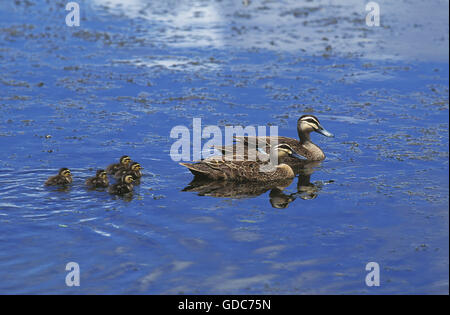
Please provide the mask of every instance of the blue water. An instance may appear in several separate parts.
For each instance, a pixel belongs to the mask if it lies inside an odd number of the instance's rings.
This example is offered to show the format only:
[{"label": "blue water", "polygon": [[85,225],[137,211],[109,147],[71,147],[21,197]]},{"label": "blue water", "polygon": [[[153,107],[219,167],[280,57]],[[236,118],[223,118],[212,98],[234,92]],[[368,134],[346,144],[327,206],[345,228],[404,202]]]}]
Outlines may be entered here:
[{"label": "blue water", "polygon": [[[328,1],[253,1],[246,8],[238,1],[79,1],[82,15],[81,27],[66,27],[64,2],[30,1],[1,1],[0,12],[0,293],[110,294],[115,293],[174,294],[354,294],[448,293],[449,247],[449,226],[448,127],[449,121],[448,2],[432,1],[424,9],[419,1],[379,2],[385,13],[380,29],[365,26],[364,1],[330,5]],[[307,112],[317,116],[326,129],[336,134],[334,140],[314,134],[313,139],[326,153],[327,159],[307,174],[301,174],[277,197],[286,202],[280,207],[270,190],[244,197],[245,187],[237,188],[233,197],[184,191],[193,175],[170,158],[170,130],[179,124],[192,128],[192,118],[202,118],[202,125],[278,125],[280,135],[296,137],[296,119]],[[113,197],[106,192],[85,190],[84,180],[125,154],[144,165],[144,177],[131,199]],[[42,184],[61,167],[70,167],[75,178],[69,190],[46,188]],[[381,267],[381,286],[366,287],[366,263],[374,261]],[[77,262],[81,270],[81,286],[66,287],[66,263]],[[300,192],[298,182],[307,182],[309,190]]]}]

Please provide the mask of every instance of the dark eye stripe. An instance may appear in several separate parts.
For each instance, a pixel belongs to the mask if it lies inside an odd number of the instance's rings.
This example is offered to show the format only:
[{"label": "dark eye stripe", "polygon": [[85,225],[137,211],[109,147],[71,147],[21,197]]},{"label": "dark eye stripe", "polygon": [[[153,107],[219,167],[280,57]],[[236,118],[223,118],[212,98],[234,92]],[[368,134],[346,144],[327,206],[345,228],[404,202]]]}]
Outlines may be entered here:
[{"label": "dark eye stripe", "polygon": [[311,118],[306,119],[302,120],[312,124],[317,128],[319,128],[319,124],[318,121],[315,120]]},{"label": "dark eye stripe", "polygon": [[291,150],[290,146],[286,144],[282,144],[277,147],[280,149]]}]

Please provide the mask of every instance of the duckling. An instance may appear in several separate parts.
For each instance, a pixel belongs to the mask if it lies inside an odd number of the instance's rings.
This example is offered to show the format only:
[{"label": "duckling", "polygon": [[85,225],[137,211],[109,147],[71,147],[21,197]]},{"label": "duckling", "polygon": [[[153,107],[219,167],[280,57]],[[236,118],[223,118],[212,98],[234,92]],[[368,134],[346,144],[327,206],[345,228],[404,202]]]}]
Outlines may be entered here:
[{"label": "duckling", "polygon": [[48,179],[45,183],[46,186],[61,186],[68,185],[72,183],[72,176],[71,171],[67,168],[61,168],[59,171],[58,175],[50,177]]},{"label": "duckling", "polygon": [[121,169],[115,173],[114,177],[117,179],[123,178],[121,177],[124,175],[131,175],[135,181],[141,178],[142,176],[141,169],[142,169],[141,165],[137,162],[132,162],[134,163],[131,163],[128,169]]},{"label": "duckling", "polygon": [[132,184],[134,180],[132,175],[124,175],[119,182],[109,187],[108,192],[115,195],[125,195],[133,192],[133,184]]},{"label": "duckling", "polygon": [[120,158],[119,163],[115,163],[108,166],[106,169],[107,174],[113,175],[120,170],[127,169],[131,161],[131,159],[129,156],[125,155]]},{"label": "duckling", "polygon": [[105,188],[109,186],[109,182],[106,171],[101,169],[102,170],[97,170],[96,175],[95,177],[88,178],[85,183],[90,188]]}]

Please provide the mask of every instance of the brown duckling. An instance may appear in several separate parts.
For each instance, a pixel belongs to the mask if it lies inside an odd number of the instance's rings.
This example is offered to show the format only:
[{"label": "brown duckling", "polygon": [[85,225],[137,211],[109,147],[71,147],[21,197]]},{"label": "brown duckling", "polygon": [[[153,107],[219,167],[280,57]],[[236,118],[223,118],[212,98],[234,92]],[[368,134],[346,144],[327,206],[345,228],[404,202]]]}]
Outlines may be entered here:
[{"label": "brown duckling", "polygon": [[50,177],[48,179],[45,183],[46,186],[61,186],[68,185],[72,183],[72,176],[71,171],[67,168],[61,168],[59,171],[58,175]]},{"label": "brown duckling", "polygon": [[106,188],[109,186],[109,182],[106,171],[101,169],[102,170],[97,170],[96,175],[95,177],[88,178],[85,183],[90,188],[94,188],[92,189],[99,188]]},{"label": "brown duckling", "polygon": [[108,166],[106,169],[107,174],[113,175],[120,170],[128,169],[131,159],[129,156],[125,155],[120,158],[119,163],[115,163]]},{"label": "brown duckling", "polygon": [[132,162],[134,163],[131,163],[128,169],[122,169],[116,172],[114,176],[117,179],[123,178],[121,177],[125,175],[131,175],[135,181],[136,180],[141,179],[142,175],[141,169],[143,169],[141,165],[137,162]]},{"label": "brown duckling", "polygon": [[125,195],[133,192],[133,184],[132,184],[134,180],[132,176],[133,175],[123,175],[119,182],[109,187],[108,192],[115,195]]}]

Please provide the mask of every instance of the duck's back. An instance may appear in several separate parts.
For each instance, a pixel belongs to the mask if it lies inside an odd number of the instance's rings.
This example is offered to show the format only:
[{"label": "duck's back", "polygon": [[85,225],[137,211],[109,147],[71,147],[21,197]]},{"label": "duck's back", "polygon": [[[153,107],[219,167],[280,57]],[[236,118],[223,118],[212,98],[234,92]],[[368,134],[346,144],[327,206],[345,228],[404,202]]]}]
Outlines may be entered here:
[{"label": "duck's back", "polygon": [[278,167],[271,166],[270,164],[264,164],[254,161],[228,161],[218,158],[220,159],[212,159],[193,164],[181,163],[180,164],[186,167],[197,177],[204,177],[215,180],[251,181],[262,182],[269,182],[294,177],[292,170],[287,165]]},{"label": "duck's back", "polygon": [[132,192],[133,190],[133,186],[130,184],[118,183],[109,187],[108,192],[109,190],[109,193],[117,195],[124,195]]},{"label": "duck's back", "polygon": [[[259,137],[249,136],[244,137],[234,137],[238,142],[242,142],[245,146],[249,146],[256,147],[257,144],[259,148],[264,148],[267,153],[270,151],[270,148],[274,143],[279,144],[288,144],[295,152],[304,157],[308,160],[313,161],[320,161],[325,159],[325,155],[321,149],[316,145],[310,141],[303,143],[296,139],[292,138],[279,136],[277,137],[265,137],[263,136]],[[291,164],[301,163],[303,162],[293,157],[284,157],[280,162]]]},{"label": "duck's back", "polygon": [[69,184],[73,181],[70,179],[60,175],[56,175],[49,178],[45,183],[46,186],[67,185]]}]

